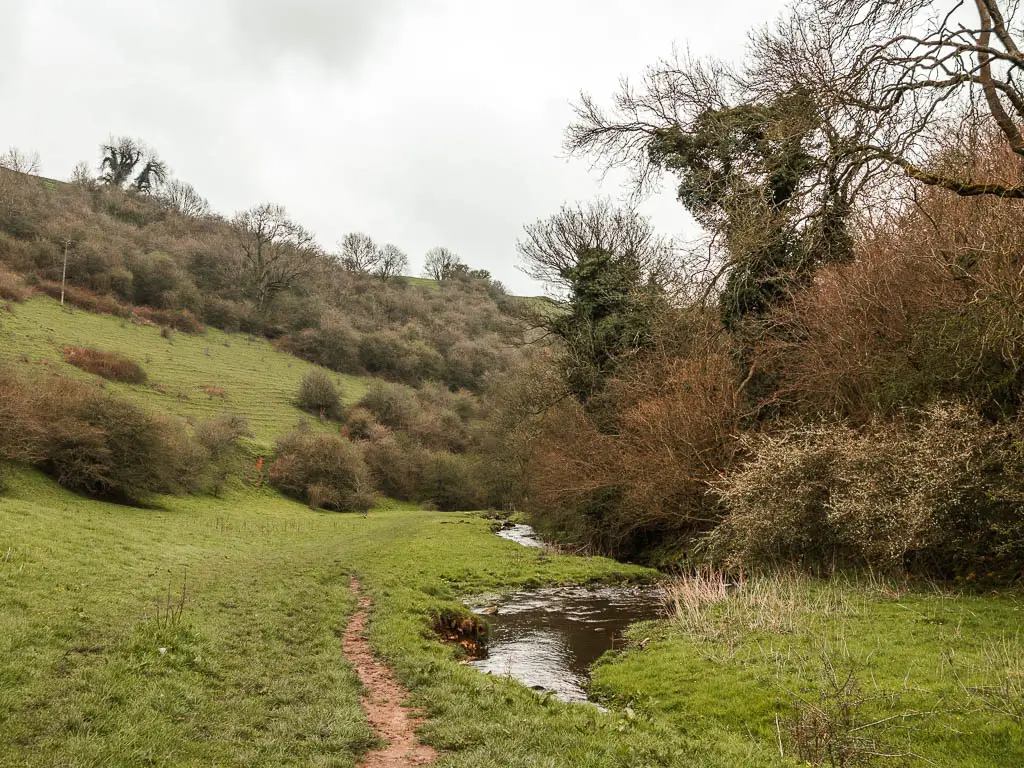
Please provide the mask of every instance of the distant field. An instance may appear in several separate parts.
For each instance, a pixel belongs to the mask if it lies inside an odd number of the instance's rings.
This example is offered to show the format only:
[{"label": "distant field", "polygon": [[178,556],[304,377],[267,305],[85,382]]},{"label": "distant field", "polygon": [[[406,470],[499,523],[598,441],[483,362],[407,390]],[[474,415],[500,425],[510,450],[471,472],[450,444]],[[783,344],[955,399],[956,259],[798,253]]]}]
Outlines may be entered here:
[{"label": "distant field", "polygon": [[[144,367],[149,377],[146,385],[106,384],[109,388],[152,410],[174,414],[185,418],[202,419],[229,409],[247,418],[257,441],[268,443],[307,416],[292,404],[304,373],[315,366],[274,349],[266,340],[210,329],[202,336],[174,333],[169,341],[161,336],[160,328],[136,325],[116,317],[90,314],[81,310],[67,311],[51,298],[35,297],[22,304],[14,304],[12,313],[0,312],[0,359],[25,367],[40,367],[47,362],[64,374],[91,381],[96,378],[62,362],[61,348],[65,346],[93,347],[126,354]],[[360,399],[366,388],[368,379],[332,373],[346,403]],[[203,391],[208,387],[224,390],[224,398]]]},{"label": "distant field", "polygon": [[429,278],[409,276],[405,276],[403,279],[407,281],[411,285],[437,290],[439,286],[436,280]]}]

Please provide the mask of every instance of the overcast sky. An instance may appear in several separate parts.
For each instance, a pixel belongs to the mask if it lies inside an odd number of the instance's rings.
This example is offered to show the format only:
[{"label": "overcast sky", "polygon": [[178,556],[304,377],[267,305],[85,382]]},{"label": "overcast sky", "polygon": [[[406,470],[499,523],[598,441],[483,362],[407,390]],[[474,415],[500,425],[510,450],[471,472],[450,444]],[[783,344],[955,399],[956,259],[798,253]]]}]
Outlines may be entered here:
[{"label": "overcast sky", "polygon": [[[555,212],[562,203],[624,192],[615,179],[600,180],[584,160],[563,158],[561,144],[573,101],[582,88],[604,99],[613,94],[620,76],[636,76],[675,46],[727,58],[739,57],[748,28],[771,20],[783,6],[781,0],[525,0],[502,3],[465,0],[179,0],[163,2],[96,0],[0,0],[0,145],[40,151],[45,176],[67,178],[77,160],[98,163],[98,144],[112,134],[138,136],[155,148],[177,177],[192,183],[224,215],[263,201],[280,202],[330,250],[347,231],[363,231],[404,248],[418,273],[424,251],[437,244],[453,248],[473,267],[487,268],[519,294],[540,290],[516,269],[515,241],[524,224]],[[692,224],[667,192],[641,206],[665,235],[694,235]]]}]

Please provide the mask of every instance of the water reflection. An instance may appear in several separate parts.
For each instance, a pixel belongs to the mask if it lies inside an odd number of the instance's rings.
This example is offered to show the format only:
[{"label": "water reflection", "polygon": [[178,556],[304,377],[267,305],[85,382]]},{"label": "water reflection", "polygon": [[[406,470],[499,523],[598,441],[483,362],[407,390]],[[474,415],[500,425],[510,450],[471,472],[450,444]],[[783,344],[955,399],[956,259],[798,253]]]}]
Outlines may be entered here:
[{"label": "water reflection", "polygon": [[545,546],[531,526],[523,524],[510,524],[498,530],[496,534],[500,537],[527,547],[542,548]]},{"label": "water reflection", "polygon": [[498,613],[488,617],[491,627],[487,657],[470,663],[482,671],[514,677],[529,686],[551,691],[560,699],[572,702],[586,701],[585,687],[590,666],[605,652],[613,647],[622,631],[636,621],[657,618],[663,614],[663,594],[659,587],[559,587],[521,592],[506,596],[496,602]]}]

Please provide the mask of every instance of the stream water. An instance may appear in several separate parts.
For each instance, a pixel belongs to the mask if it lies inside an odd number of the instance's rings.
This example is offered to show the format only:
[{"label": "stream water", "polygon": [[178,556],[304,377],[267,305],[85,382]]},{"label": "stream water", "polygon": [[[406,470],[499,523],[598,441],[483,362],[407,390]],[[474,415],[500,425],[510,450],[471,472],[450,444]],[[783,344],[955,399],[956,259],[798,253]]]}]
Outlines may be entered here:
[{"label": "stream water", "polygon": [[[535,689],[550,691],[564,701],[579,702],[588,700],[585,689],[591,665],[605,652],[615,647],[621,632],[637,621],[659,618],[664,613],[662,589],[654,586],[584,587],[579,586],[538,589],[509,594],[487,604],[495,614],[487,616],[491,628],[486,657],[470,663],[478,669],[494,674],[510,676]],[[542,546],[529,526],[516,526],[497,533],[527,546]]]}]

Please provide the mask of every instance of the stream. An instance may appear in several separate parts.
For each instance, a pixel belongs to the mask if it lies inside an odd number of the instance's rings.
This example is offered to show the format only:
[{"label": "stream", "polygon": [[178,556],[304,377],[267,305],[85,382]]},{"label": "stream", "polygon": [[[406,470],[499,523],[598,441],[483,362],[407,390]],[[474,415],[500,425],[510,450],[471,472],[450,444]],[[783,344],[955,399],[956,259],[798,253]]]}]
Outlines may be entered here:
[{"label": "stream", "polygon": [[[550,691],[559,699],[569,702],[587,702],[586,686],[591,665],[605,652],[615,648],[624,629],[638,621],[655,619],[664,615],[662,590],[656,586],[599,587],[565,586],[531,590],[505,595],[487,604],[489,611],[498,610],[487,617],[491,628],[486,657],[472,661],[471,665],[484,672],[512,677],[537,690]],[[543,546],[529,526],[517,525],[498,531],[498,535],[526,546]]]}]

